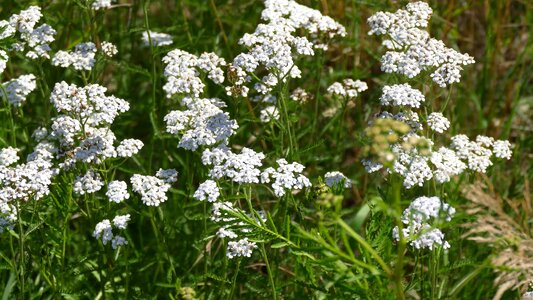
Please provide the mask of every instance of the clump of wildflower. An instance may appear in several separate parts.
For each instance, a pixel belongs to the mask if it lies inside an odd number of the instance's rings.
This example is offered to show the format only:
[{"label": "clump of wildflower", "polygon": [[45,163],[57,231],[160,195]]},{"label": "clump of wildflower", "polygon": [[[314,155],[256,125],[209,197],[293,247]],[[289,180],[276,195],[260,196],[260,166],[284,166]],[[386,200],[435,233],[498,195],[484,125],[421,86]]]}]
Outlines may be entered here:
[{"label": "clump of wildflower", "polygon": [[149,47],[150,45],[150,40],[153,47],[158,47],[170,45],[173,43],[172,36],[169,34],[151,31],[150,30],[148,34],[146,31],[142,33],[142,41],[144,45],[144,46]]},{"label": "clump of wildflower", "polygon": [[206,73],[209,79],[218,84],[224,83],[224,73],[220,67],[227,65],[225,60],[212,53],[203,53],[199,57],[179,49],[175,49],[167,54],[162,60],[166,65],[164,74],[168,81],[163,87],[163,89],[169,98],[176,94],[183,94],[191,97],[198,98],[204,89],[205,85],[200,78],[200,71]]},{"label": "clump of wildflower", "polygon": [[495,156],[495,157],[500,158],[510,159],[512,155],[511,145],[510,142],[503,140],[499,140],[494,142],[493,147],[493,152]]},{"label": "clump of wildflower", "polygon": [[[49,44],[55,40],[56,31],[52,27],[47,24],[43,24],[36,28],[35,27],[42,16],[41,8],[36,6],[30,6],[29,8],[20,12],[20,14],[13,14],[9,19],[9,21],[0,21],[0,27],[4,30],[0,34],[0,39],[11,37],[16,37],[16,42],[10,45],[10,50],[22,52],[26,46],[30,47],[25,56],[31,59],[44,58],[50,59],[48,52],[51,50]],[[1,61],[3,60],[0,52],[0,70],[3,70]],[[15,35],[19,32],[19,36]],[[5,58],[7,62],[7,54]]]},{"label": "clump of wildflower", "polygon": [[77,70],[92,70],[96,61],[95,57],[97,50],[96,45],[91,42],[77,44],[72,52],[68,51],[58,51],[54,56],[52,60],[52,65],[67,68],[71,66]]},{"label": "clump of wildflower", "polygon": [[[253,80],[249,73],[253,73],[262,67],[269,73],[258,83],[254,87],[260,94],[268,94],[281,81],[285,81],[287,77],[294,78],[300,77],[301,71],[295,64],[293,58],[300,55],[314,55],[314,50],[327,48],[326,44],[319,41],[321,37],[329,39],[339,35],[343,36],[347,33],[342,26],[329,17],[323,15],[318,11],[299,4],[291,0],[274,1],[266,0],[264,9],[262,13],[262,18],[266,23],[258,25],[254,33],[244,35],[239,42],[249,50],[236,56],[228,70],[228,77],[233,85],[226,88],[228,95],[247,97],[249,90],[248,83]],[[300,28],[311,36],[312,40],[302,36],[294,34],[300,32]]]},{"label": "clump of wildflower", "polygon": [[111,181],[108,185],[106,195],[109,199],[112,202],[119,203],[127,199],[129,199],[130,196],[127,190],[127,186],[126,182],[122,181]]},{"label": "clump of wildflower", "polygon": [[451,177],[457,175],[461,174],[467,167],[465,163],[460,160],[455,151],[452,150],[445,147],[441,147],[437,152],[432,152],[430,160],[435,167],[434,174],[434,178],[438,183],[442,183],[450,181]]},{"label": "clump of wildflower", "polygon": [[345,188],[350,188],[352,185],[352,181],[343,174],[342,173],[337,171],[332,171],[334,172],[327,172],[324,176],[325,184],[330,188],[338,186],[342,186]]},{"label": "clump of wildflower", "polygon": [[220,109],[226,105],[218,99],[197,99],[185,98],[183,101],[187,102],[188,109],[183,111],[179,110],[172,111],[166,115],[164,119],[167,124],[166,131],[172,134],[181,134],[181,139],[177,147],[194,151],[200,146],[214,146],[218,144],[226,144],[229,137],[233,135],[238,127],[237,122],[231,119],[228,113]]},{"label": "clump of wildflower", "polygon": [[97,239],[102,239],[103,245],[107,245],[111,240],[112,248],[116,249],[120,246],[126,245],[128,244],[127,240],[123,237],[119,235],[114,235],[112,229],[112,224],[118,229],[125,230],[130,219],[130,215],[128,213],[127,215],[117,216],[114,218],[112,222],[107,219],[103,220],[96,225],[92,235]]},{"label": "clump of wildflower", "polygon": [[257,246],[255,242],[249,242],[248,238],[244,238],[238,241],[232,241],[228,242],[228,244],[226,253],[227,257],[231,259],[235,257],[251,257],[251,256],[253,249],[257,248]]},{"label": "clump of wildflower", "polygon": [[11,230],[13,229],[14,225],[17,220],[16,207],[6,202],[2,201],[0,201],[0,234],[4,232],[6,229]]},{"label": "clump of wildflower", "polygon": [[297,88],[291,93],[290,98],[292,100],[301,103],[305,103],[312,99],[313,99],[313,95],[309,93],[305,90],[301,88]]},{"label": "clump of wildflower", "polygon": [[345,98],[352,99],[358,96],[362,92],[368,89],[367,85],[364,81],[349,79],[343,79],[342,83],[336,82],[327,88],[327,92],[332,95],[340,96]]},{"label": "clump of wildflower", "polygon": [[2,87],[0,90],[0,98],[5,97],[10,104],[16,106],[20,106],[26,99],[29,94],[36,89],[36,78],[32,73],[27,75],[23,75],[15,79],[2,83]]},{"label": "clump of wildflower", "polygon": [[290,164],[284,159],[277,159],[278,168],[276,169],[270,167],[264,170],[261,174],[261,183],[270,183],[273,179],[272,187],[276,196],[281,197],[285,195],[287,190],[300,190],[311,186],[311,183],[307,177],[302,174],[304,166],[296,162],[290,163]]},{"label": "clump of wildflower", "polygon": [[279,113],[279,112],[276,106],[268,106],[260,111],[260,121],[263,123],[268,123],[272,120],[278,120],[280,116]]},{"label": "clump of wildflower", "polygon": [[96,10],[109,8],[111,5],[111,0],[94,0],[94,1],[91,6],[92,8],[92,9]]},{"label": "clump of wildflower", "polygon": [[130,179],[132,186],[132,190],[137,193],[141,194],[141,199],[144,204],[148,206],[158,206],[164,202],[168,199],[166,193],[170,189],[170,185],[163,180],[153,176],[147,176],[135,174]]},{"label": "clump of wildflower", "polygon": [[384,86],[382,95],[380,98],[381,105],[388,106],[388,105],[395,106],[408,106],[414,108],[420,108],[421,103],[425,101],[424,95],[419,90],[412,88],[409,84],[399,84],[388,86]]},{"label": "clump of wildflower", "polygon": [[448,129],[450,125],[450,121],[445,117],[444,117],[442,113],[436,112],[434,112],[429,115],[427,119],[427,123],[430,128],[434,131],[440,133],[442,133]]},{"label": "clump of wildflower", "polygon": [[120,157],[131,157],[139,152],[140,150],[144,145],[145,144],[141,141],[136,139],[126,139],[122,141],[121,141],[118,147],[116,148],[117,154]]},{"label": "clump of wildflower", "polygon": [[178,171],[174,169],[162,169],[160,168],[156,173],[156,177],[157,177],[167,183],[173,183],[177,182],[178,178]]},{"label": "clump of wildflower", "polygon": [[369,34],[384,35],[390,37],[382,43],[390,50],[381,59],[381,70],[387,73],[398,73],[413,78],[423,71],[431,71],[430,77],[441,87],[460,81],[462,66],[474,63],[474,59],[467,54],[462,54],[453,49],[446,47],[443,42],[430,37],[428,33],[421,28],[427,27],[432,11],[428,4],[423,2],[408,3],[405,10],[401,9],[394,13],[379,12],[369,18],[368,23],[371,28]]},{"label": "clump of wildflower", "polygon": [[91,169],[92,170],[88,170],[84,176],[78,176],[75,180],[73,189],[75,193],[81,195],[94,193],[98,191],[103,187],[104,183],[98,173]]},{"label": "clump of wildflower", "polygon": [[6,167],[11,165],[19,160],[20,158],[17,153],[18,153],[19,149],[11,147],[7,147],[0,150],[0,166],[2,166]]},{"label": "clump of wildflower", "polygon": [[204,201],[206,200],[210,202],[216,202],[219,196],[220,196],[220,192],[218,187],[215,181],[211,180],[206,180],[206,181],[200,184],[198,188],[195,192],[193,196],[195,198],[200,201]]},{"label": "clump of wildflower", "polygon": [[[439,220],[450,221],[456,210],[446,203],[442,202],[438,197],[422,197],[416,198],[405,211],[402,216],[402,221],[407,227],[402,229],[403,238],[408,241],[411,246],[417,249],[421,249],[425,248],[432,249],[437,245],[439,245],[446,249],[450,248],[450,244],[444,240],[444,235],[441,230],[433,227],[429,224]],[[398,227],[393,228],[393,238],[397,241],[401,240]]]},{"label": "clump of wildflower", "polygon": [[[35,157],[34,159],[29,160],[25,163],[20,164],[9,167],[5,165],[0,165],[0,202],[22,201],[39,200],[50,193],[49,186],[51,185],[51,181],[56,172],[52,167],[50,162],[39,157]],[[12,160],[15,158],[12,157],[7,160]]]},{"label": "clump of wildflower", "polygon": [[261,174],[260,168],[262,165],[262,161],[266,156],[262,153],[258,153],[251,149],[244,147],[239,155],[232,152],[226,147],[218,147],[213,149],[206,149],[202,155],[202,161],[204,165],[211,166],[211,170],[209,172],[209,176],[213,179],[219,179],[226,177],[234,182],[243,184],[246,183],[259,183],[259,177]]},{"label": "clump of wildflower", "polygon": [[2,74],[6,67],[7,66],[8,58],[7,52],[3,51],[5,50],[0,50],[0,74]]},{"label": "clump of wildflower", "polygon": [[109,42],[105,41],[101,43],[101,49],[104,55],[110,58],[114,56],[118,53],[118,50],[116,46]]}]

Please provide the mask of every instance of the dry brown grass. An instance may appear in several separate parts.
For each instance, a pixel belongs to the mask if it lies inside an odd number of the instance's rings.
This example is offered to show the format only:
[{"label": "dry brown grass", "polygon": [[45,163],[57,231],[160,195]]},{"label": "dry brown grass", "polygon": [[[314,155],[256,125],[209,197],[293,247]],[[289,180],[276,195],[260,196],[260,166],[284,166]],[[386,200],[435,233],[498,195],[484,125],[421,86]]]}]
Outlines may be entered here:
[{"label": "dry brown grass", "polygon": [[470,201],[467,210],[467,214],[476,216],[475,220],[464,225],[468,230],[463,236],[471,240],[488,245],[492,248],[493,255],[491,258],[491,262],[497,275],[494,284],[498,289],[493,299],[501,299],[506,290],[517,289],[521,292],[527,291],[528,286],[533,280],[533,232],[531,224],[533,213],[529,187],[526,180],[523,199],[504,199],[497,194],[487,180],[486,182],[467,186],[463,191],[464,196]]}]

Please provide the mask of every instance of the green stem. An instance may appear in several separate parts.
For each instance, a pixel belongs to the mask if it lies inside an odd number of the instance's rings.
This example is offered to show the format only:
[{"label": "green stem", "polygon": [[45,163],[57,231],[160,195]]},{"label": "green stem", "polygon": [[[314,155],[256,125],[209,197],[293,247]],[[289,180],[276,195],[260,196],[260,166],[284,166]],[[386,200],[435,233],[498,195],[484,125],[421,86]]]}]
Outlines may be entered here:
[{"label": "green stem", "polygon": [[277,291],[273,275],[268,259],[268,258],[264,245],[264,243],[261,243],[261,245],[260,250],[266,265],[267,271],[269,278],[270,284],[272,289],[273,297],[271,297],[275,300],[277,300]]}]

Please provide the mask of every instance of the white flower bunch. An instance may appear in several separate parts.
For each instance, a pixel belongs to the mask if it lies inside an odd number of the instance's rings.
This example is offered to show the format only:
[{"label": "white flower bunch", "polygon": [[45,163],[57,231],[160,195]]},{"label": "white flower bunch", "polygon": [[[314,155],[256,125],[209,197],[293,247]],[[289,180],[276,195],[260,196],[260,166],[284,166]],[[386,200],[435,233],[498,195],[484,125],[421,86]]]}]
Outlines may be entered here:
[{"label": "white flower bunch", "polygon": [[261,183],[270,183],[272,178],[273,180],[272,187],[276,196],[281,197],[285,195],[287,190],[301,190],[312,185],[306,176],[302,174],[304,166],[296,162],[290,164],[284,159],[277,159],[278,168],[276,169],[270,167],[264,170],[261,174]]},{"label": "white flower bunch", "polygon": [[111,5],[111,0],[93,0],[95,1],[91,4],[91,8],[94,10],[105,9],[110,7]]},{"label": "white flower bunch", "polygon": [[412,88],[409,84],[405,83],[406,84],[399,84],[388,86],[384,86],[382,96],[380,97],[381,105],[386,106],[406,106],[414,108],[420,108],[421,103],[425,101],[424,95],[419,90]]},{"label": "white flower bunch", "polygon": [[89,169],[84,176],[79,176],[75,179],[73,188],[74,192],[80,195],[89,194],[94,193],[98,191],[104,186],[104,182],[102,180],[100,175],[93,170]]},{"label": "white flower bunch", "polygon": [[232,181],[240,184],[249,183],[259,183],[259,178],[261,174],[261,170],[259,168],[263,165],[262,160],[265,158],[264,154],[245,147],[242,149],[240,154],[236,154],[234,153],[226,147],[219,147],[212,149],[206,149],[202,154],[202,161],[204,165],[211,166],[211,170],[209,172],[209,176],[213,179],[220,179],[226,177]]},{"label": "white flower bunch", "polygon": [[263,123],[268,123],[272,120],[278,120],[280,116],[279,112],[277,108],[278,107],[271,105],[273,106],[268,106],[261,110],[260,113],[260,121]]},{"label": "white flower bunch", "polygon": [[1,75],[7,66],[8,58],[7,52],[3,51],[5,50],[0,50],[0,73]]},{"label": "white flower bunch", "polygon": [[119,229],[123,230],[127,228],[127,224],[130,220],[130,215],[128,214],[126,215],[119,215],[114,218],[112,222],[107,219],[105,219],[97,224],[93,232],[93,236],[97,239],[102,239],[103,245],[107,245],[110,240],[113,248],[116,249],[120,246],[126,245],[128,244],[127,240],[123,237],[119,235],[114,235],[112,231],[112,225]]},{"label": "white flower bunch", "polygon": [[111,202],[120,203],[124,200],[129,199],[130,195],[127,190],[127,186],[126,182],[122,181],[119,181],[115,180],[117,181],[112,181],[108,183],[106,195],[109,199]]},{"label": "white flower bunch", "polygon": [[[228,76],[233,85],[226,88],[228,95],[247,97],[249,90],[248,84],[253,79],[248,73],[255,73],[261,66],[269,73],[254,87],[260,94],[267,94],[281,81],[286,81],[286,77],[295,78],[300,77],[301,71],[294,63],[294,57],[301,55],[309,56],[314,54],[314,49],[326,49],[326,45],[318,41],[319,36],[329,39],[339,35],[343,37],[346,33],[345,28],[329,17],[323,15],[318,11],[299,4],[291,0],[265,0],[265,8],[262,13],[262,18],[266,23],[258,25],[254,33],[244,35],[238,43],[247,47],[248,51],[240,54],[234,59],[229,68]],[[295,35],[301,30],[306,32],[314,39],[311,41],[305,37]]]},{"label": "white flower bunch", "polygon": [[462,66],[474,63],[474,59],[467,54],[462,54],[453,49],[446,47],[443,42],[430,37],[426,31],[421,29],[427,27],[432,11],[428,4],[424,2],[414,2],[408,4],[405,10],[401,9],[394,13],[379,12],[369,18],[368,23],[371,28],[369,34],[385,35],[391,38],[382,42],[389,50],[382,58],[382,71],[389,73],[398,73],[413,78],[423,71],[432,71],[431,76],[434,82],[443,87],[460,81]]},{"label": "white flower bunch", "polygon": [[332,171],[334,172],[327,172],[324,176],[325,184],[329,187],[331,188],[341,186],[347,189],[347,188],[351,188],[352,184],[352,181],[343,174],[342,173],[337,171]]},{"label": "white flower bunch", "polygon": [[109,57],[110,58],[114,56],[118,53],[118,50],[116,46],[110,42],[104,41],[101,44],[101,50],[105,56]]},{"label": "white flower bunch", "polygon": [[208,78],[218,85],[224,83],[224,73],[221,68],[226,65],[225,60],[212,53],[203,53],[199,57],[179,49],[171,50],[162,60],[166,65],[164,72],[164,76],[169,80],[163,87],[163,89],[169,98],[177,94],[183,94],[197,99],[203,92],[205,85],[200,78],[200,71],[206,73]]},{"label": "white flower bunch", "polygon": [[350,79],[343,79],[342,83],[336,82],[329,86],[327,89],[328,94],[347,98],[352,99],[358,96],[362,92],[368,89],[367,83],[362,81]]},{"label": "white flower bunch", "polygon": [[14,225],[17,220],[16,207],[6,202],[2,201],[0,201],[0,234],[4,232],[6,229],[11,230],[14,228]]},{"label": "white flower bunch", "polygon": [[26,97],[32,92],[36,89],[36,78],[32,73],[27,75],[23,75],[17,78],[10,80],[6,82],[2,83],[2,87],[0,90],[0,98],[5,97],[10,104],[15,106],[19,106],[26,101]]},{"label": "white flower bunch", "polygon": [[151,39],[152,46],[155,47],[165,46],[170,45],[173,43],[172,36],[168,34],[151,31],[147,32],[146,31],[142,33],[142,41],[144,46],[149,47],[150,45],[150,41]]},{"label": "white flower bunch", "polygon": [[[404,179],[404,187],[409,188],[420,186],[433,178],[439,183],[449,182],[453,176],[458,175],[468,169],[479,172],[485,172],[492,163],[490,159],[493,154],[490,148],[493,147],[493,139],[479,136],[475,143],[463,135],[454,136],[450,147],[440,147],[438,151],[433,151],[433,142],[426,139],[425,143],[429,147],[424,155],[407,143],[408,139],[421,139],[417,134],[424,129],[417,112],[410,109],[418,109],[426,102],[422,92],[405,83],[385,86],[380,100],[381,105],[399,107],[401,111],[393,115],[386,111],[379,114],[377,118],[388,118],[403,122],[411,127],[411,131],[401,137],[398,142],[391,145],[394,163],[387,171],[400,174]],[[441,88],[459,81],[462,66],[474,63],[474,59],[447,47],[440,41],[430,38],[428,33],[420,28],[427,27],[432,10],[425,2],[414,2],[407,5],[405,10],[399,10],[395,13],[379,12],[368,19],[371,30],[368,34],[385,35],[391,39],[382,42],[389,51],[382,57],[382,70],[388,73],[395,72],[411,78],[423,71],[433,72],[430,76]],[[426,121],[429,128],[436,133],[442,133],[450,127],[450,122],[441,112],[433,112],[427,116]],[[511,155],[510,144],[506,141],[499,141],[493,148],[498,150],[496,157],[509,159]],[[371,158],[364,158],[363,163],[368,172],[374,172],[384,167],[378,162],[373,162]]]},{"label": "white flower bunch", "polygon": [[244,238],[237,241],[232,241],[228,242],[227,250],[226,253],[227,257],[231,259],[235,257],[251,257],[251,256],[253,249],[257,248],[257,246],[255,242],[249,242],[248,238]]},{"label": "white flower bunch", "polygon": [[[402,221],[407,227],[402,229],[403,238],[408,241],[411,246],[417,249],[425,249],[423,248],[433,249],[435,245],[439,245],[446,249],[450,248],[450,244],[444,240],[444,235],[441,230],[434,228],[429,224],[433,221],[438,220],[450,221],[455,213],[455,209],[446,203],[442,202],[438,197],[423,197],[416,198],[404,212],[402,216]],[[398,227],[393,228],[393,237],[396,241],[400,240]]]},{"label": "white flower bunch", "polygon": [[39,200],[50,193],[49,187],[52,179],[56,172],[52,167],[51,163],[38,157],[33,160],[29,160],[25,163],[16,165],[9,167],[12,163],[8,163],[15,159],[12,150],[8,150],[2,153],[3,159],[6,159],[6,165],[0,165],[0,202],[24,201],[35,200]]},{"label": "white flower bunch", "polygon": [[429,114],[427,118],[427,123],[429,127],[429,128],[438,133],[442,133],[448,129],[450,125],[450,122],[442,113],[436,112]]},{"label": "white flower bunch", "polygon": [[135,174],[130,179],[132,186],[132,190],[137,193],[141,194],[141,200],[145,205],[150,206],[158,206],[164,202],[168,199],[166,193],[171,187],[169,183],[167,183],[163,180],[153,176],[147,176]]},{"label": "white flower bunch", "polygon": [[169,184],[177,182],[178,178],[178,171],[174,169],[162,169],[160,168],[156,173],[156,177],[162,180],[166,183],[170,183]]},{"label": "white flower bunch", "polygon": [[166,115],[164,119],[167,125],[166,130],[172,134],[182,134],[178,147],[193,151],[200,146],[212,147],[218,144],[227,144],[229,137],[233,135],[238,127],[237,122],[230,118],[229,114],[220,109],[226,105],[218,99],[197,99],[185,98],[182,102],[187,103],[188,109],[183,111],[179,110],[172,111]]},{"label": "white flower bunch", "polygon": [[84,43],[80,43],[76,45],[74,51],[58,51],[54,56],[52,60],[52,65],[67,68],[71,66],[77,70],[92,70],[96,61],[95,57],[96,55],[97,49],[95,44],[91,42]]},{"label": "white flower bunch", "polygon": [[220,192],[218,187],[215,181],[211,180],[207,180],[202,183],[199,186],[195,192],[193,196],[196,199],[200,201],[204,201],[206,200],[210,202],[216,202],[219,196],[220,196]]},{"label": "white flower bunch", "polygon": [[145,144],[141,141],[137,139],[126,139],[122,141],[121,141],[116,149],[117,152],[117,156],[126,158],[127,157],[131,157],[136,154],[140,151],[144,145]]},{"label": "white flower bunch", "polygon": [[[0,35],[0,40],[10,37],[15,37],[18,41],[11,45],[11,50],[22,52],[27,45],[29,49],[25,56],[31,59],[44,58],[49,59],[50,57],[48,53],[51,49],[49,44],[55,40],[56,31],[50,26],[46,24],[43,24],[36,28],[35,27],[41,18],[42,17],[41,8],[37,6],[30,6],[29,8],[20,12],[20,14],[13,14],[9,19],[9,21],[4,20],[0,20],[0,28],[4,28]],[[7,61],[7,55],[1,55],[6,53],[2,51],[4,53],[0,53],[0,74],[3,70],[1,61]],[[16,36],[18,32],[20,35]]]},{"label": "white flower bunch", "polygon": [[18,153],[19,149],[11,147],[7,147],[0,150],[0,166],[2,166],[7,167],[18,161],[20,158],[17,153]]}]

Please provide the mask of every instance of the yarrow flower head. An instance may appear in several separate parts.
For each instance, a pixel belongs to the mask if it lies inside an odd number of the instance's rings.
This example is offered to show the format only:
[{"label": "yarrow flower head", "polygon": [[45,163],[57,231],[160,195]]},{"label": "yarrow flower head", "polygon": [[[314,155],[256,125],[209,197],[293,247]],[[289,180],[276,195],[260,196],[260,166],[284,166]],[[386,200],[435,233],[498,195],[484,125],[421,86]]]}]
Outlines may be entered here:
[{"label": "yarrow flower head", "polygon": [[218,147],[213,149],[206,149],[202,155],[202,163],[207,166],[212,166],[209,175],[212,179],[219,179],[226,177],[234,182],[242,184],[247,183],[259,183],[259,177],[261,174],[260,168],[262,165],[262,161],[266,156],[262,153],[258,153],[251,149],[244,147],[239,155],[232,152],[226,147]]},{"label": "yarrow flower head", "polygon": [[342,173],[337,171],[332,171],[334,172],[327,172],[324,176],[325,183],[328,187],[332,188],[333,187],[341,186],[345,188],[350,188],[352,185],[352,181],[343,174]]},{"label": "yarrow flower head", "polygon": [[210,202],[216,202],[219,196],[220,196],[220,192],[218,187],[215,181],[211,180],[206,180],[206,181],[200,184],[198,188],[195,192],[193,196],[196,200],[203,201],[207,200]]},{"label": "yarrow flower head", "polygon": [[126,139],[122,141],[121,141],[119,145],[116,149],[117,151],[117,155],[120,157],[131,157],[139,152],[140,150],[144,145],[145,144],[141,141],[136,139]]},{"label": "yarrow flower head", "polygon": [[227,257],[231,259],[237,257],[251,257],[251,256],[253,249],[257,248],[257,246],[255,242],[249,242],[248,238],[244,238],[238,241],[232,241],[228,242],[227,250],[226,253]]},{"label": "yarrow flower head", "polygon": [[166,193],[171,186],[163,180],[153,176],[147,176],[136,174],[130,178],[132,186],[132,190],[137,193],[141,194],[141,199],[144,204],[148,206],[158,206],[164,202],[168,199]]},{"label": "yarrow flower head", "polygon": [[[414,200],[404,212],[402,217],[402,221],[407,227],[402,230],[403,238],[408,241],[411,246],[417,249],[427,248],[432,249],[437,245],[441,246],[445,249],[450,248],[450,244],[444,240],[444,235],[441,230],[433,227],[429,224],[436,220],[450,221],[455,213],[455,209],[446,203],[442,202],[438,197],[426,197],[422,196]],[[401,240],[398,227],[393,228],[393,238],[397,241]]]},{"label": "yarrow flower head", "polygon": [[127,199],[129,199],[130,196],[127,190],[127,186],[126,182],[122,181],[111,181],[108,185],[106,195],[109,199],[112,202],[119,203]]},{"label": "yarrow flower head", "polygon": [[388,106],[406,106],[414,108],[419,108],[421,104],[425,99],[424,95],[418,90],[413,88],[408,84],[398,84],[384,87],[383,90],[382,96],[380,97],[381,105]]},{"label": "yarrow flower head", "polygon": [[103,187],[104,183],[98,173],[91,169],[92,170],[88,170],[84,176],[78,176],[75,181],[73,189],[75,193],[82,195],[94,193],[98,191]]},{"label": "yarrow flower head", "polygon": [[5,167],[9,166],[18,161],[20,157],[19,157],[17,153],[18,153],[19,149],[11,147],[7,147],[0,150],[0,166],[4,166]]},{"label": "yarrow flower head", "polygon": [[127,240],[123,237],[119,235],[114,235],[113,230],[113,225],[118,229],[123,230],[127,228],[127,224],[130,220],[130,215],[129,214],[125,215],[119,215],[114,218],[112,222],[108,219],[104,219],[96,225],[92,235],[97,239],[102,239],[103,245],[107,245],[111,240],[112,248],[116,250],[119,246],[123,246],[128,244]]},{"label": "yarrow flower head", "polygon": [[116,46],[109,42],[105,41],[101,43],[101,48],[104,55],[110,58],[114,56],[118,53],[118,50]]},{"label": "yarrow flower head", "polygon": [[95,44],[91,42],[87,42],[85,43],[80,43],[76,45],[74,51],[58,51],[54,56],[52,60],[52,65],[61,67],[66,68],[71,66],[77,70],[92,70],[96,62],[95,56],[96,56],[97,49]]},{"label": "yarrow flower head", "polygon": [[332,85],[328,87],[327,92],[332,95],[335,95],[348,98],[348,99],[352,99],[358,96],[362,92],[368,89],[368,87],[366,83],[362,81],[358,80],[348,79],[343,79],[342,83],[336,82],[332,84]]},{"label": "yarrow flower head", "polygon": [[296,162],[290,163],[290,164],[284,159],[277,159],[278,168],[276,169],[270,167],[264,170],[261,174],[261,183],[270,183],[273,179],[272,187],[276,196],[281,197],[285,195],[287,190],[300,190],[311,186],[311,183],[307,177],[302,174],[304,166]]},{"label": "yarrow flower head", "polygon": [[[32,73],[27,75],[23,75],[15,79],[2,83],[2,87],[0,90],[0,98],[6,98],[10,104],[15,106],[19,106],[26,101],[26,97],[33,91],[36,89],[36,78]],[[6,94],[4,96],[4,90]]]},{"label": "yarrow flower head", "polygon": [[94,1],[91,6],[93,8],[91,9],[97,10],[109,8],[111,5],[111,0],[94,0]]},{"label": "yarrow flower head", "polygon": [[442,133],[448,129],[450,125],[450,121],[445,117],[444,117],[442,113],[436,112],[434,112],[429,115],[427,119],[428,126],[434,131],[440,133]]},{"label": "yarrow flower head", "polygon": [[152,45],[152,46],[157,47],[170,45],[173,43],[172,36],[168,34],[164,33],[156,32],[152,31],[146,32],[146,31],[142,33],[142,39],[144,46],[149,47],[150,45],[150,40]]},{"label": "yarrow flower head", "polygon": [[161,168],[157,171],[156,176],[160,179],[161,179],[165,182],[170,184],[173,183],[177,182],[178,178],[178,171],[174,169],[161,169]]},{"label": "yarrow flower head", "polygon": [[382,44],[390,50],[381,59],[381,70],[387,73],[399,73],[411,78],[426,70],[431,71],[430,76],[439,86],[443,87],[460,81],[462,66],[474,63],[474,59],[467,54],[462,54],[453,49],[446,47],[443,42],[430,37],[427,31],[423,30],[428,24],[432,11],[428,4],[423,2],[413,2],[406,6],[405,10],[401,9],[394,13],[379,12],[369,18],[368,23],[371,29],[369,34],[386,35],[391,38],[386,40]]}]

